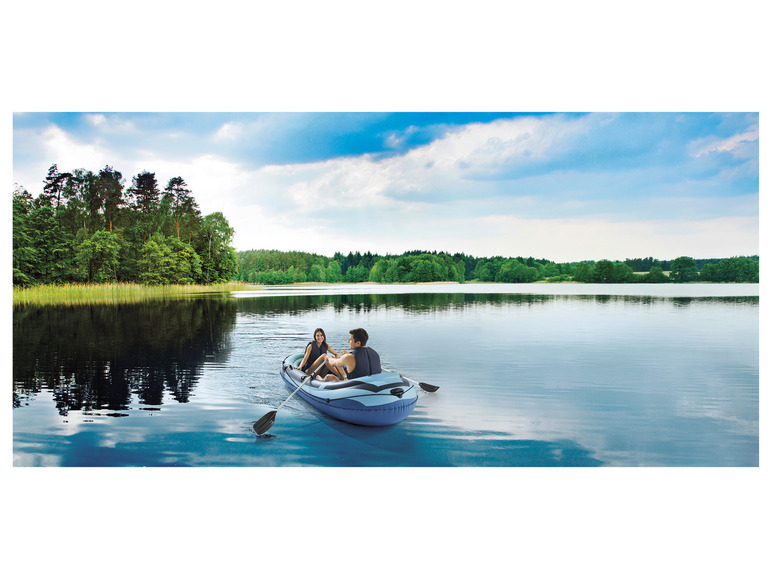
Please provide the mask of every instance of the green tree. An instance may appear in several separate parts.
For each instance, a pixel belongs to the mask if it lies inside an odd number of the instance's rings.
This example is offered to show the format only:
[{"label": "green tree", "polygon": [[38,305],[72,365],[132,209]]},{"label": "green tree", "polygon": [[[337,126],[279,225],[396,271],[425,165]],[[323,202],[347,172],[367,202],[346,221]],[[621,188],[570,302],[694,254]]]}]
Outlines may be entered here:
[{"label": "green tree", "polygon": [[494,281],[508,283],[530,283],[535,281],[539,278],[539,274],[537,268],[526,265],[518,259],[505,260]]},{"label": "green tree", "polygon": [[237,261],[235,251],[230,245],[234,233],[223,213],[217,212],[206,216],[202,221],[200,229],[195,241],[194,246],[202,261],[202,270],[201,283],[215,283],[235,278],[237,273]]},{"label": "green tree", "polygon": [[99,172],[97,184],[97,193],[104,211],[107,226],[109,231],[112,232],[113,226],[113,222],[116,217],[119,210],[124,204],[123,192],[124,182],[122,175],[119,171],[115,171],[112,167],[107,166]]},{"label": "green tree", "polygon": [[344,277],[344,280],[349,283],[358,283],[368,281],[369,272],[364,266],[360,264],[353,267],[349,267]]},{"label": "green tree", "polygon": [[391,262],[384,274],[383,281],[385,283],[400,283],[405,282],[409,273],[409,270],[407,266],[405,257],[401,257]]},{"label": "green tree", "polygon": [[118,235],[103,230],[96,232],[89,238],[82,242],[78,248],[76,258],[83,278],[89,282],[102,283],[116,280],[117,276],[118,256],[121,244]]},{"label": "green tree", "polygon": [[35,262],[34,276],[40,283],[60,283],[71,280],[75,273],[74,258],[74,237],[62,228],[51,205],[44,204],[34,207],[28,218],[27,224],[31,233],[31,241],[37,258]]},{"label": "green tree", "polygon": [[308,281],[313,282],[325,282],[325,270],[321,264],[316,263],[311,266],[308,275]]},{"label": "green tree", "polygon": [[171,250],[173,258],[172,267],[170,274],[170,283],[181,284],[191,284],[202,277],[202,260],[190,245],[175,237],[168,237],[165,242]]},{"label": "green tree", "polygon": [[616,262],[613,267],[612,276],[612,283],[628,283],[633,281],[634,275],[633,271],[631,267],[625,263],[621,262]]},{"label": "green tree", "polygon": [[438,281],[440,275],[438,265],[430,259],[419,257],[420,258],[415,258],[410,261],[411,270],[407,281],[414,283],[429,282]]},{"label": "green tree", "polygon": [[199,208],[186,184],[185,180],[182,177],[178,176],[169,180],[164,190],[164,200],[168,203],[175,226],[176,237],[180,237],[181,224],[185,222],[192,224],[200,214]]},{"label": "green tree", "polygon": [[81,227],[90,234],[103,227],[104,222],[101,212],[104,202],[100,192],[98,175],[83,169],[77,169],[72,171],[65,184],[63,195],[68,201],[68,207],[72,212],[73,217],[77,220],[77,228]]},{"label": "green tree", "polygon": [[609,283],[613,282],[614,266],[613,262],[606,260],[600,260],[595,265],[593,278],[593,282],[598,283]]},{"label": "green tree", "polygon": [[652,266],[649,272],[642,276],[644,282],[649,283],[666,283],[670,281],[667,275],[665,275],[661,267],[657,266]]},{"label": "green tree", "polygon": [[201,259],[195,252],[192,247],[173,236],[165,238],[158,232],[143,244],[138,262],[139,276],[139,281],[146,284],[190,284],[201,277]]},{"label": "green tree", "polygon": [[342,281],[343,277],[340,265],[338,261],[332,259],[327,266],[325,273],[325,278],[327,282],[332,283],[338,283]]},{"label": "green tree", "polygon": [[384,283],[384,277],[387,271],[393,260],[385,259],[385,258],[377,261],[373,266],[370,271],[368,278],[369,282],[380,283]]},{"label": "green tree", "polygon": [[143,244],[139,261],[139,281],[144,284],[155,285],[169,283],[170,273],[173,268],[173,258],[171,250],[164,242],[159,243],[158,236],[153,236]]},{"label": "green tree", "polygon": [[703,281],[716,282],[724,282],[743,283],[748,282],[755,283],[759,283],[759,262],[753,259],[736,257],[721,260],[716,264],[709,263],[704,266],[700,272],[699,279]]},{"label": "green tree", "polygon": [[682,283],[693,281],[698,278],[698,273],[696,261],[692,257],[683,256],[674,260],[671,266],[670,278],[675,282]]},{"label": "green tree", "polygon": [[491,282],[495,281],[497,275],[502,266],[502,262],[495,258],[487,260],[479,260],[472,274],[472,278],[484,282]]},{"label": "green tree", "polygon": [[74,280],[76,276],[75,253],[75,237],[69,230],[61,225],[62,220],[50,202],[52,196],[42,195],[36,200],[23,188],[17,187],[13,199],[13,283],[28,285],[39,283],[60,283]]},{"label": "green tree", "polygon": [[38,268],[39,255],[34,245],[34,237],[35,233],[32,229],[30,223],[30,214],[33,209],[33,198],[25,189],[18,187],[13,194],[13,230],[12,255],[13,283],[21,285],[31,285],[35,283],[35,275]]},{"label": "green tree", "polygon": [[459,260],[454,263],[453,269],[455,270],[455,276],[449,281],[456,281],[462,283],[465,281],[466,264],[463,260]]},{"label": "green tree", "polygon": [[49,168],[49,172],[44,182],[44,189],[41,198],[45,200],[47,204],[51,204],[56,210],[60,206],[61,202],[63,188],[66,180],[70,175],[66,173],[59,173],[56,163]]},{"label": "green tree", "polygon": [[158,208],[160,197],[160,192],[156,178],[154,173],[144,171],[132,178],[132,187],[127,189],[127,193],[132,202],[132,207],[145,216],[149,215]]},{"label": "green tree", "polygon": [[141,232],[143,243],[152,235],[160,230],[161,213],[160,208],[160,193],[155,173],[145,171],[132,178],[132,187],[126,190],[127,198],[131,200],[130,207],[136,214],[132,220],[133,226]]},{"label": "green tree", "polygon": [[549,262],[543,266],[542,277],[548,278],[551,277],[559,276],[561,273],[559,266],[553,262]]},{"label": "green tree", "polygon": [[574,281],[580,282],[589,283],[593,282],[595,277],[595,267],[592,263],[588,262],[580,262],[574,269],[573,277]]},{"label": "green tree", "polygon": [[79,230],[88,228],[88,214],[83,194],[85,189],[90,186],[89,179],[95,179],[94,175],[81,169],[77,169],[67,175],[61,194],[62,202],[57,211],[57,218],[60,224],[66,231],[74,236],[78,234]]}]

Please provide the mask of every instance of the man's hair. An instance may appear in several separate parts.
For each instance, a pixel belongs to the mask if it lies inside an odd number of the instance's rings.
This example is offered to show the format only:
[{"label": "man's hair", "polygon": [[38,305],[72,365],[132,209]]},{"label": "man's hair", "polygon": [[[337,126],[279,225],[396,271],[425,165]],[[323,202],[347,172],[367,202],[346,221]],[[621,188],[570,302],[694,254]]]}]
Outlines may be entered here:
[{"label": "man's hair", "polygon": [[350,331],[350,335],[351,334],[355,342],[360,342],[362,347],[366,346],[367,340],[368,342],[369,337],[366,331],[362,328],[357,328]]}]

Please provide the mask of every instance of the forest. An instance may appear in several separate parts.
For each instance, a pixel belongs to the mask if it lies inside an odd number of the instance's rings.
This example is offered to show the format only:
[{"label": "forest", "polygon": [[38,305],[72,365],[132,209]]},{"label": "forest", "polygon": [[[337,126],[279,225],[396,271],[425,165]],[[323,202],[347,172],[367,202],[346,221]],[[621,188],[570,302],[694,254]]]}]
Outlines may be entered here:
[{"label": "forest", "polygon": [[162,191],[153,172],[143,171],[132,178],[129,188],[121,172],[108,165],[97,172],[83,169],[62,173],[54,163],[45,178],[43,192],[35,198],[18,184],[13,193],[13,283],[19,287],[41,284],[132,282],[144,284],[210,284],[234,279],[237,273],[237,260],[234,248],[230,246],[234,232],[224,215],[218,212],[203,216],[183,177],[171,177]]},{"label": "forest", "polygon": [[109,165],[96,172],[82,168],[62,173],[54,163],[45,178],[43,192],[35,198],[18,184],[13,193],[13,284],[25,287],[47,284],[130,282],[151,285],[174,284],[213,284],[231,280],[268,285],[310,282],[341,283],[503,282],[507,283],[560,282],[611,283],[759,282],[759,256],[699,259],[684,256],[670,261],[642,258],[561,263],[530,257],[476,257],[460,253],[415,250],[396,255],[350,252],[346,255],[338,252],[331,257],[301,251],[255,250],[236,252],[231,245],[234,233],[223,213],[217,212],[204,216],[183,177],[171,178],[162,190],[153,172],[143,171],[132,178],[130,187],[121,173]]},{"label": "forest", "polygon": [[380,255],[369,253],[337,253],[332,257],[298,251],[284,252],[273,250],[250,250],[237,253],[238,267],[237,279],[246,282],[270,285],[308,282],[345,283],[373,282],[378,283],[413,283],[447,281],[454,282],[470,281],[515,283],[550,282],[621,283],[682,283],[695,281],[718,282],[759,282],[759,256],[746,257],[697,259],[686,256],[667,261],[656,260],[652,257],[612,261],[608,260],[561,263],[530,257],[474,257],[460,253],[430,252],[415,250],[399,255]]}]

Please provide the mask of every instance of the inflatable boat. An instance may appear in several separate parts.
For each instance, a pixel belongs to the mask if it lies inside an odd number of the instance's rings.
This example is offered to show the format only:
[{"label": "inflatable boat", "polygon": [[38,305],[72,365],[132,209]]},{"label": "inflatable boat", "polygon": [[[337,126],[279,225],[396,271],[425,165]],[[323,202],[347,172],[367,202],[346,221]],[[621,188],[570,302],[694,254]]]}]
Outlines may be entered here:
[{"label": "inflatable boat", "polygon": [[372,375],[344,381],[330,382],[315,378],[307,380],[309,375],[297,368],[304,356],[303,352],[288,355],[283,361],[280,375],[288,387],[293,391],[299,388],[297,394],[316,408],[337,419],[354,424],[370,426],[383,426],[398,423],[411,413],[417,402],[417,387],[397,373],[386,371]]}]

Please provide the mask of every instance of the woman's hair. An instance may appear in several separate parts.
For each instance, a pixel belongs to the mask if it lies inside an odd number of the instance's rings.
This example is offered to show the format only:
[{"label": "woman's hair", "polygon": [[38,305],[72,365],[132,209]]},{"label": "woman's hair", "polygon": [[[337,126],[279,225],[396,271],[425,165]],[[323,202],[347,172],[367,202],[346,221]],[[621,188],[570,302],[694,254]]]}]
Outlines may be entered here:
[{"label": "woman's hair", "polygon": [[329,347],[327,344],[326,339],[326,335],[323,329],[322,328],[318,328],[316,329],[315,329],[313,334],[314,342],[316,339],[316,335],[317,333],[321,333],[323,337],[323,344],[325,347]]},{"label": "woman's hair", "polygon": [[355,342],[357,341],[360,342],[362,347],[364,347],[368,341],[369,337],[366,331],[362,328],[357,328],[349,331]]}]

